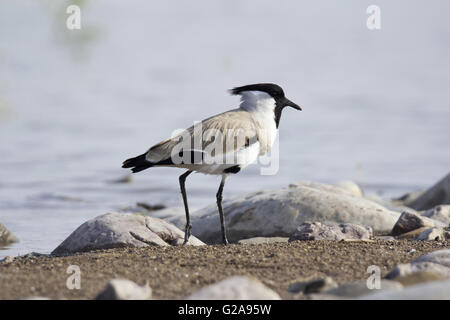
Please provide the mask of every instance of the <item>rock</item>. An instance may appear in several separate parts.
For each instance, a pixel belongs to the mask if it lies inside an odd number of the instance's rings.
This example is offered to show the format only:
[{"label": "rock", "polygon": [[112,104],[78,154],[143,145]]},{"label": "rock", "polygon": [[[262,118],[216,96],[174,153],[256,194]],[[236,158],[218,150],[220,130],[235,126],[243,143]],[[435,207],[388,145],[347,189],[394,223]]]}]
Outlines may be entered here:
[{"label": "rock", "polygon": [[416,229],[403,234],[401,234],[395,237],[398,240],[412,240],[418,237],[420,234],[429,229],[429,227],[422,227],[417,229]]},{"label": "rock", "polygon": [[30,296],[28,297],[27,297],[21,300],[51,300],[50,298],[41,296]]},{"label": "rock", "polygon": [[450,204],[450,173],[442,179],[433,186],[426,191],[420,196],[409,204],[410,207],[417,210],[427,210],[432,208],[438,205]]},{"label": "rock", "polygon": [[444,277],[450,277],[450,249],[442,249],[424,255],[420,257],[415,259],[407,264],[400,264],[395,267],[387,274],[385,278],[391,280],[419,273],[424,272],[438,274]]},{"label": "rock", "polygon": [[450,205],[440,205],[435,207],[424,212],[422,215],[423,216],[436,220],[440,221],[446,224],[446,225],[450,225]]},{"label": "rock", "polygon": [[[337,187],[323,184],[305,182],[294,184],[290,187],[277,190],[266,190],[229,200],[223,202],[229,240],[233,242],[253,237],[289,237],[300,223],[311,221],[335,223],[352,223],[370,227],[378,231],[384,231],[391,230],[400,213],[391,211],[371,201],[351,195],[348,191]],[[192,233],[206,243],[221,243],[220,219],[215,204],[192,213]],[[167,219],[182,229],[186,221],[184,217],[173,216]]]},{"label": "rock", "polygon": [[0,223],[0,246],[5,246],[18,241],[17,237],[14,236],[4,225]]},{"label": "rock", "polygon": [[382,279],[380,282],[380,289],[369,289],[367,285],[367,281],[365,280],[358,281],[344,284],[336,288],[331,289],[324,292],[324,294],[336,296],[352,298],[371,293],[375,291],[386,290],[399,290],[403,289],[403,285],[399,282],[390,280]]},{"label": "rock", "polygon": [[435,251],[434,251],[421,256],[412,261],[416,263],[419,262],[429,262],[442,265],[448,267],[446,268],[450,268],[450,249],[443,249]]},{"label": "rock", "polygon": [[290,284],[287,290],[292,293],[298,293],[309,294],[320,293],[328,290],[337,287],[336,283],[333,279],[329,277],[314,279],[307,281],[296,281]]},{"label": "rock", "polygon": [[362,190],[358,184],[352,181],[341,181],[337,183],[337,187],[341,188],[347,191],[352,195],[356,197],[362,197],[364,194]]},{"label": "rock", "polygon": [[312,223],[306,222],[297,227],[297,229],[290,235],[289,242],[297,240],[332,240],[355,239],[370,239],[373,235],[373,230],[369,227],[365,227],[353,224],[323,224],[319,222],[314,222]]},{"label": "rock", "polygon": [[387,290],[366,295],[360,297],[357,299],[364,300],[431,300],[450,300],[450,279],[443,281],[436,281],[423,283],[411,286],[399,291],[397,290]]},{"label": "rock", "polygon": [[0,260],[0,263],[8,264],[13,262],[14,261],[14,257],[12,256],[6,256],[4,259]]},{"label": "rock", "polygon": [[417,274],[422,272],[426,272],[431,273],[442,275],[444,277],[450,276],[450,270],[446,267],[439,264],[432,263],[428,262],[414,262],[416,263],[411,262],[406,264],[400,264],[396,266],[386,275],[385,279],[395,280],[411,275]]},{"label": "rock", "polygon": [[274,291],[263,285],[260,281],[244,276],[234,276],[205,287],[198,291],[193,293],[185,298],[188,300],[281,300],[280,296]]},{"label": "rock", "polygon": [[450,231],[444,231],[444,237],[446,240],[450,240]]},{"label": "rock", "polygon": [[444,230],[442,228],[438,228],[434,227],[433,228],[429,228],[420,233],[414,240],[428,241],[437,240],[445,240],[444,234]]},{"label": "rock", "polygon": [[396,205],[410,207],[411,203],[415,201],[418,198],[425,192],[421,191],[414,191],[416,192],[411,192],[404,195],[398,198],[392,199],[393,204]]},{"label": "rock", "polygon": [[253,237],[255,238],[243,239],[238,241],[239,244],[254,244],[273,243],[287,243],[289,238],[287,237]]},{"label": "rock", "polygon": [[151,299],[152,295],[152,289],[148,285],[142,286],[138,285],[132,281],[125,279],[111,279],[107,284],[104,290],[97,295],[96,300],[146,300]]},{"label": "rock", "polygon": [[[180,230],[170,223],[160,219],[132,214],[111,213],[99,216],[84,223],[79,227],[51,253],[54,254],[66,254],[101,249],[120,247],[141,247],[151,245],[159,245],[163,246],[172,245],[182,245],[184,238],[184,232]],[[191,235],[188,245],[203,245],[204,243]]]},{"label": "rock", "polygon": [[444,276],[440,273],[425,271],[419,271],[414,273],[403,276],[398,277],[394,280],[405,286],[415,285],[416,284],[425,282],[434,281],[445,279],[445,276]]},{"label": "rock", "polygon": [[446,225],[439,221],[433,220],[415,213],[405,211],[401,215],[398,220],[395,224],[391,232],[391,236],[397,236],[408,232],[414,230],[424,227],[436,227],[434,226],[443,227]]}]

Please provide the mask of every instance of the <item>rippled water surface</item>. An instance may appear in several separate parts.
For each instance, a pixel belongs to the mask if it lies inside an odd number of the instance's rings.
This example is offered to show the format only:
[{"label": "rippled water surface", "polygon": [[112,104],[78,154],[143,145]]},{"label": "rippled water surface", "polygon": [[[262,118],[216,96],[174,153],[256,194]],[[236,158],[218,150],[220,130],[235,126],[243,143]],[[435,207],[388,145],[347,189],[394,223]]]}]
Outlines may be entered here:
[{"label": "rippled water surface", "polygon": [[[23,254],[33,251],[48,253],[79,225],[90,218],[140,201],[171,206],[182,206],[177,177],[182,171],[171,169],[153,169],[134,176],[131,183],[113,183],[127,174],[120,166],[123,159],[142,153],[148,147],[171,134],[174,129],[190,126],[193,122],[237,106],[238,98],[227,95],[226,90],[234,86],[257,82],[275,82],[283,86],[289,98],[303,107],[303,111],[285,110],[280,123],[280,169],[275,176],[261,176],[256,165],[227,181],[225,198],[265,188],[280,188],[295,180],[311,180],[331,183],[351,179],[363,185],[366,191],[389,196],[427,187],[448,173],[450,161],[448,143],[450,135],[450,29],[448,1],[377,1],[381,9],[382,29],[370,32],[365,25],[367,2],[361,1],[303,3],[296,1],[126,1],[82,1],[82,30],[69,31],[65,27],[66,7],[71,1],[45,1],[5,0],[0,5],[0,220],[22,241],[0,251],[0,256]],[[219,181],[216,176],[191,175],[187,183],[190,205],[196,208],[212,203]]]}]

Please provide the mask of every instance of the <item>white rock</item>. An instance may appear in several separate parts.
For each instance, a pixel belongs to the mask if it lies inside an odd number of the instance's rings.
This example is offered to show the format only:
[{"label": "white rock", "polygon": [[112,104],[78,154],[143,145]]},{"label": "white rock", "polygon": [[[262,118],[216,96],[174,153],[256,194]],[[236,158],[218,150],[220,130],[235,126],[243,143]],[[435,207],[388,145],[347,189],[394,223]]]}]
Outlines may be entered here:
[{"label": "white rock", "polygon": [[281,300],[280,296],[274,291],[263,285],[260,281],[243,276],[234,276],[208,286],[186,297],[187,300]]},{"label": "white rock", "polygon": [[[377,231],[386,231],[391,229],[399,217],[399,213],[391,211],[371,201],[351,195],[348,191],[337,187],[323,184],[305,182],[293,184],[288,188],[276,190],[266,190],[229,200],[223,202],[229,240],[235,242],[241,239],[256,237],[289,237],[298,225],[304,222],[310,221],[336,223],[352,223],[370,227]],[[192,233],[200,239],[208,243],[221,243],[221,233],[219,216],[216,205],[214,204],[192,214]],[[175,217],[169,220],[182,229],[185,223],[185,218]]]},{"label": "white rock", "polygon": [[409,204],[409,206],[417,210],[426,210],[434,207],[438,205],[446,204],[450,204],[450,173],[439,181],[420,196]]},{"label": "white rock", "polygon": [[8,264],[13,262],[14,261],[14,257],[12,256],[6,256],[4,259],[0,260],[0,263],[3,263]]},{"label": "white rock", "polygon": [[99,293],[96,298],[98,300],[146,300],[151,299],[152,295],[152,289],[148,285],[142,286],[138,285],[132,281],[125,279],[111,279],[107,284],[104,290]]},{"label": "white rock", "polygon": [[428,282],[410,286],[400,291],[396,290],[388,290],[374,293],[362,296],[357,299],[364,300],[431,300],[450,300],[450,278],[449,280]]},{"label": "white rock", "polygon": [[296,230],[292,233],[289,239],[289,242],[297,240],[337,240],[337,241],[345,239],[371,239],[373,236],[373,230],[369,227],[364,227],[359,225],[353,224],[323,224],[319,222],[314,222],[312,223],[306,222],[298,226]]},{"label": "white rock", "polygon": [[432,228],[427,229],[418,235],[414,240],[426,241],[439,240],[445,240],[444,231],[442,228],[438,228],[434,227]]},{"label": "white rock", "polygon": [[[134,214],[111,213],[99,216],[84,223],[78,228],[51,253],[54,254],[65,254],[100,249],[131,246],[140,247],[151,245],[159,245],[163,246],[172,245],[182,245],[184,238],[184,232],[177,228],[172,224],[160,219],[151,217],[146,217]],[[191,235],[188,245],[203,245],[204,243]]]},{"label": "white rock", "polygon": [[0,225],[0,246],[4,246],[18,241],[17,237],[15,237],[1,222]]},{"label": "white rock", "polygon": [[440,221],[448,225],[450,224],[450,205],[440,205],[435,207],[424,212],[422,215],[429,218]]}]

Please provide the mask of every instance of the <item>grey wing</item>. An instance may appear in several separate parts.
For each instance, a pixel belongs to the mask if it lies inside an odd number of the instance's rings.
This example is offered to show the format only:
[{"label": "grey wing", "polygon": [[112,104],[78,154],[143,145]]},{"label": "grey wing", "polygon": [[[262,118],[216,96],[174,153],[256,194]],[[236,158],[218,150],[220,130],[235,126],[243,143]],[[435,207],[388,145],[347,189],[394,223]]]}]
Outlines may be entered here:
[{"label": "grey wing", "polygon": [[238,109],[223,113],[207,119],[185,130],[179,134],[169,139],[163,141],[151,147],[146,154],[146,160],[154,164],[167,165],[176,165],[180,158],[189,154],[188,159],[195,162],[202,160],[205,156],[214,158],[244,149],[258,141],[257,130],[251,115],[245,111]]}]

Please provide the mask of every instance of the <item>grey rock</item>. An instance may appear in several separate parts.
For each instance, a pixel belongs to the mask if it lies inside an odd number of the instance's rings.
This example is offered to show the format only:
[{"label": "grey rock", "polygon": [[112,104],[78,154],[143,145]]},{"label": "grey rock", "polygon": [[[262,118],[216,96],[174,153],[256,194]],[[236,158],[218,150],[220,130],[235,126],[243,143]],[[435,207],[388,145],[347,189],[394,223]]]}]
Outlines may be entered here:
[{"label": "grey rock", "polygon": [[371,239],[373,236],[373,230],[369,227],[365,227],[353,224],[323,224],[319,222],[306,222],[298,226],[296,230],[292,233],[289,239],[289,242],[297,240],[333,240],[356,239]]},{"label": "grey rock", "polygon": [[363,197],[364,193],[360,186],[356,183],[352,181],[346,180],[347,181],[342,181],[338,182],[336,186],[347,191],[352,195],[358,197]]},{"label": "grey rock", "polygon": [[438,205],[446,204],[450,204],[450,173],[439,181],[420,196],[409,204],[410,207],[417,210],[427,210],[432,208]]},{"label": "grey rock", "polygon": [[[66,254],[101,249],[120,247],[142,247],[152,245],[159,245],[163,246],[174,245],[182,245],[184,238],[184,232],[180,230],[170,223],[160,219],[151,217],[146,217],[134,214],[109,213],[104,215],[99,216],[84,223],[78,228],[51,253],[54,254]],[[204,243],[191,235],[188,245],[203,245]]]},{"label": "grey rock", "polygon": [[432,228],[427,229],[418,235],[415,239],[416,240],[424,241],[441,240],[445,240],[444,231],[442,228],[438,228],[434,227]]},{"label": "grey rock", "polygon": [[444,277],[450,277],[450,249],[442,249],[424,255],[415,259],[407,264],[400,264],[395,267],[387,274],[385,278],[391,280],[423,272],[438,274]]},{"label": "grey rock", "polygon": [[0,263],[8,264],[13,262],[14,261],[14,257],[12,256],[6,256],[4,259],[0,260]]},{"label": "grey rock", "polygon": [[391,236],[397,236],[417,229],[425,227],[436,227],[434,226],[442,227],[446,226],[442,222],[430,219],[431,218],[424,217],[418,214],[410,212],[404,211],[400,216],[398,220],[395,224],[391,232]]},{"label": "grey rock", "polygon": [[429,218],[440,221],[448,225],[450,225],[450,205],[440,205],[435,207],[424,212],[422,215]]},{"label": "grey rock", "polygon": [[15,237],[1,222],[0,225],[0,246],[5,246],[18,241],[17,237]]},{"label": "grey rock", "polygon": [[125,279],[111,279],[107,284],[103,291],[102,291],[97,295],[96,300],[146,300],[151,299],[152,295],[152,289],[148,285],[140,286],[132,281]]},{"label": "grey rock", "polygon": [[184,298],[188,300],[281,300],[280,296],[274,291],[267,287],[259,281],[245,276],[234,276],[205,287]]},{"label": "grey rock", "polygon": [[287,237],[253,237],[255,238],[243,239],[238,241],[239,244],[254,244],[273,243],[287,243],[289,238]]},{"label": "grey rock", "polygon": [[402,284],[402,285],[407,286],[414,285],[420,283],[433,281],[442,280],[446,278],[443,274],[434,272],[426,271],[420,271],[414,273],[403,276],[398,277],[394,280]]},{"label": "grey rock", "polygon": [[390,280],[382,279],[380,282],[380,289],[369,289],[367,285],[367,281],[365,280],[348,283],[339,286],[330,290],[325,291],[324,294],[352,298],[382,290],[399,290],[403,289],[403,285],[399,282]]},{"label": "grey rock", "polygon": [[399,278],[409,276],[417,273],[426,272],[438,274],[442,275],[445,277],[450,276],[450,269],[446,267],[439,264],[428,262],[413,262],[415,263],[400,264],[396,266],[386,275],[386,279],[396,280]]},{"label": "grey rock", "polygon": [[288,291],[292,293],[298,293],[309,294],[320,293],[329,290],[338,286],[336,282],[330,277],[326,277],[324,278],[320,278],[307,281],[295,281],[288,286]]},{"label": "grey rock", "polygon": [[[266,190],[229,200],[223,202],[229,240],[233,242],[253,237],[289,237],[300,223],[311,221],[335,223],[352,223],[370,227],[378,231],[386,231],[391,230],[400,213],[391,211],[371,201],[353,195],[344,189],[324,184],[305,182],[293,184],[288,188],[276,190]],[[221,233],[219,217],[215,203],[192,214],[192,233],[206,243],[221,243]],[[167,219],[182,229],[186,219],[181,216],[172,216]]]},{"label": "grey rock", "polygon": [[431,300],[450,300],[450,278],[449,280],[428,282],[410,286],[400,291],[396,290],[387,290],[366,295],[360,297],[357,299],[364,300]]},{"label": "grey rock", "polygon": [[413,262],[415,263],[420,262],[430,262],[442,265],[447,267],[450,268],[450,249],[443,249],[435,251],[434,251],[421,256],[412,261]]}]

